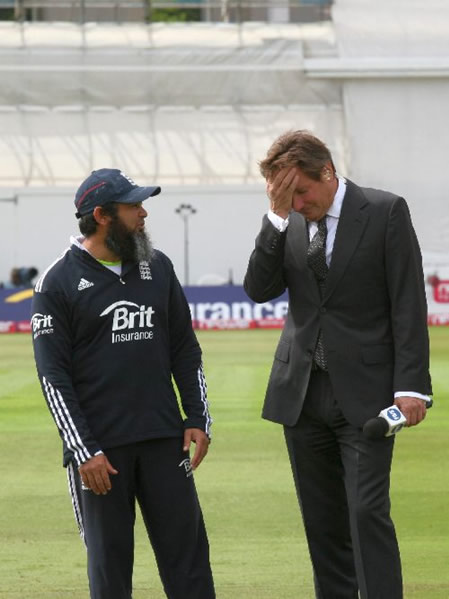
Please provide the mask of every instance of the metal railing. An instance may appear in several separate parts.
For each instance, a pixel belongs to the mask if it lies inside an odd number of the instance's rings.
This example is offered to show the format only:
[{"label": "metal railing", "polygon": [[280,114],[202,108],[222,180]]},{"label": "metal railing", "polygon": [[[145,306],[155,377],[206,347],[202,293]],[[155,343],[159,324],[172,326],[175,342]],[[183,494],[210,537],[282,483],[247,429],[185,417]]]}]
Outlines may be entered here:
[{"label": "metal railing", "polygon": [[[193,21],[211,21],[238,22],[256,20],[286,22],[319,21],[329,19],[332,0],[0,0],[0,20],[29,21],[50,21],[54,20],[84,23],[92,21],[133,22],[150,22],[165,20],[163,16],[173,14],[173,20],[177,20],[176,16],[183,16],[178,20]],[[283,12],[284,17],[278,17]]]}]

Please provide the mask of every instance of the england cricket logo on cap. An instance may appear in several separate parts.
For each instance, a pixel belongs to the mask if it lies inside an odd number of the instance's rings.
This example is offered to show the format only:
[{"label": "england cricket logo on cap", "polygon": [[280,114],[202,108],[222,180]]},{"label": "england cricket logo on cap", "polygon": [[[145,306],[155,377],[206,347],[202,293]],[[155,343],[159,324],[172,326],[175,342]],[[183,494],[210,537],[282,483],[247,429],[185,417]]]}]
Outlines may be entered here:
[{"label": "england cricket logo on cap", "polygon": [[137,187],[137,185],[131,178],[121,171],[120,170],[120,175],[126,179],[130,184],[136,187]]}]

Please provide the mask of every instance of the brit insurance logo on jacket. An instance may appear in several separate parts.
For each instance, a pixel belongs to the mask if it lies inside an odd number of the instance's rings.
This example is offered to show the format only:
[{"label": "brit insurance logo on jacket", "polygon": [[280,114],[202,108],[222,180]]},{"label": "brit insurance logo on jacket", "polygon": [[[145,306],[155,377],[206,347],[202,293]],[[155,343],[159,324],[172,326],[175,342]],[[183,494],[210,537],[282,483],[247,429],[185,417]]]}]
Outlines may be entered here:
[{"label": "brit insurance logo on jacket", "polygon": [[112,343],[116,343],[152,339],[154,335],[153,330],[154,324],[152,321],[155,312],[151,306],[139,305],[133,302],[122,300],[109,305],[100,315],[100,317],[110,317],[112,326]]},{"label": "brit insurance logo on jacket", "polygon": [[35,339],[40,336],[46,334],[54,334],[53,321],[53,316],[48,314],[34,313],[31,318],[31,323],[34,340]]}]

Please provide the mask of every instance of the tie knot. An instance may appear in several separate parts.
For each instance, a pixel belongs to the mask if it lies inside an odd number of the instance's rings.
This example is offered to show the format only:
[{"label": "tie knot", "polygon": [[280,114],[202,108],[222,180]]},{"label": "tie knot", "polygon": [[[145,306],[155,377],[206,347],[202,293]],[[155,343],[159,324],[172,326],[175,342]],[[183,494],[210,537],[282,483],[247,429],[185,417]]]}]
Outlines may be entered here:
[{"label": "tie knot", "polygon": [[326,232],[327,231],[326,214],[322,219],[318,221],[318,230],[322,233]]}]

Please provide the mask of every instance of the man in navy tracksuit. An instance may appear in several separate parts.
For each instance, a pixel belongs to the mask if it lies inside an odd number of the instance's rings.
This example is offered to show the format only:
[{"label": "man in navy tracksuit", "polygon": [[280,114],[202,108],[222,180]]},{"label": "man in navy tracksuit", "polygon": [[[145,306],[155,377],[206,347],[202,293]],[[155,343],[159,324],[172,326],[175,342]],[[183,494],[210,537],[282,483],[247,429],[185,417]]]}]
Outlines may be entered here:
[{"label": "man in navy tracksuit", "polygon": [[[87,546],[89,585],[92,599],[131,599],[134,543],[135,499],[139,504],[154,551],[166,595],[170,599],[214,599],[215,595],[209,560],[208,542],[192,474],[207,453],[211,425],[200,348],[192,328],[189,308],[170,261],[162,252],[153,249],[144,227],[145,212],[142,201],[161,192],[159,187],[139,187],[118,169],[101,169],[92,173],[79,187],[75,201],[82,236],[71,240],[71,245],[42,275],[36,285],[32,311],[33,342],[37,369],[43,392],[62,439],[73,506],[81,535]],[[181,414],[171,377],[177,386],[185,418]],[[188,458],[191,442],[196,444],[193,459]]]}]

